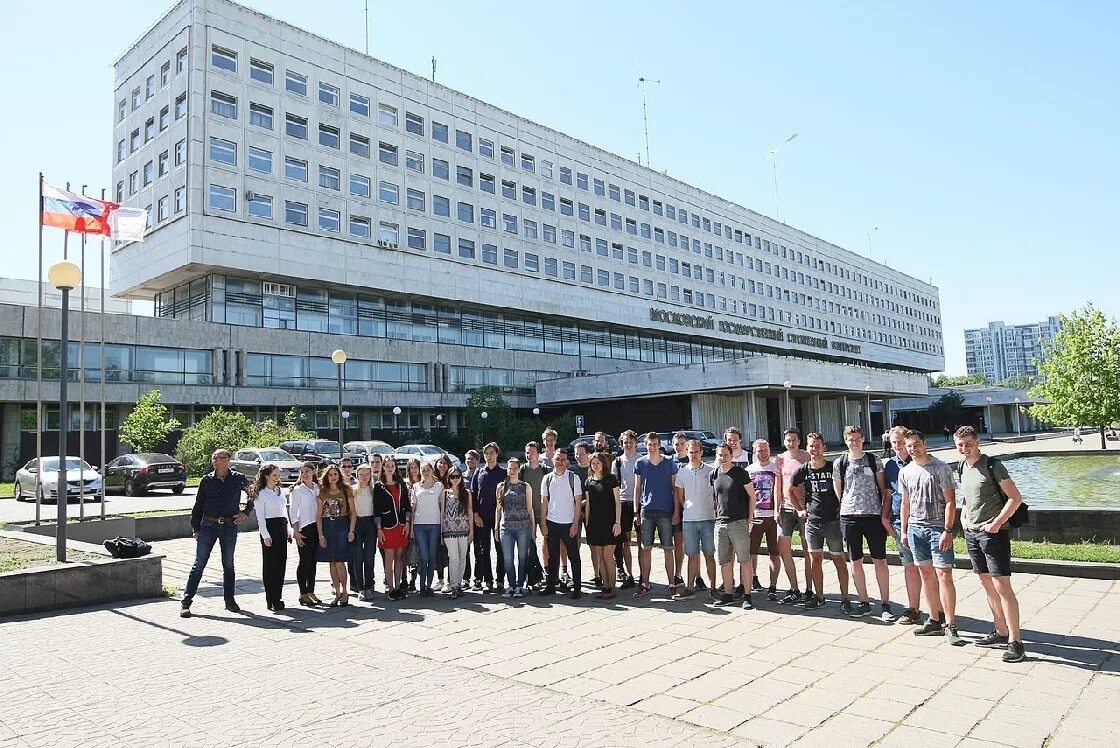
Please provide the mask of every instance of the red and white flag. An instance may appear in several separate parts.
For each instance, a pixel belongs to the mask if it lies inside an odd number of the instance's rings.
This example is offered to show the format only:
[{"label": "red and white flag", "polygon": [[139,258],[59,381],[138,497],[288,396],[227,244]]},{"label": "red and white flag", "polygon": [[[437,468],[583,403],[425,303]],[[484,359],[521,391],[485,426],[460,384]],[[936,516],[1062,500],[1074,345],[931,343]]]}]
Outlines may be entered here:
[{"label": "red and white flag", "polygon": [[120,241],[143,241],[147,223],[147,209],[125,207],[113,202],[100,200],[54,188],[42,181],[41,225],[65,229],[72,232],[104,236]]}]

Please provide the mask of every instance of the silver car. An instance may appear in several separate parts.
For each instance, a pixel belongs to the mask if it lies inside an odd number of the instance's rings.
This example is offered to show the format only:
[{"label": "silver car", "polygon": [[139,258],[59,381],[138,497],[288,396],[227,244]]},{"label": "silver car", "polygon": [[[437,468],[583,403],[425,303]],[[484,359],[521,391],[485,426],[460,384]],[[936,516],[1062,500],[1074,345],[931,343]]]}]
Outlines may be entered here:
[{"label": "silver car", "polygon": [[280,472],[282,485],[298,483],[300,470],[302,463],[289,453],[277,447],[269,448],[248,448],[237,451],[230,462],[230,469],[251,478],[256,478],[259,470],[265,464],[275,464]]},{"label": "silver car", "polygon": [[[68,501],[74,499],[82,501],[88,498],[96,499],[101,491],[102,477],[98,471],[78,457],[67,456],[65,464],[67,472],[65,494]],[[43,501],[55,502],[60,492],[58,485],[59,473],[59,457],[42,457],[42,471],[39,475],[41,497]],[[36,475],[39,469],[38,460],[32,459],[16,472],[14,487],[15,499],[20,500],[27,498],[35,500]]]},{"label": "silver car", "polygon": [[[345,443],[343,449],[348,453],[359,456],[361,463],[368,464],[372,455],[378,454],[385,458],[392,457],[396,451],[394,447],[383,441],[373,440],[355,441]],[[355,460],[355,467],[358,466],[357,460]]]},{"label": "silver car", "polygon": [[398,447],[394,456],[398,470],[405,471],[408,463],[411,459],[418,459],[422,464],[427,463],[434,464],[441,456],[446,454],[454,467],[462,471],[463,466],[460,460],[453,454],[447,452],[438,446],[429,444],[412,444]]}]

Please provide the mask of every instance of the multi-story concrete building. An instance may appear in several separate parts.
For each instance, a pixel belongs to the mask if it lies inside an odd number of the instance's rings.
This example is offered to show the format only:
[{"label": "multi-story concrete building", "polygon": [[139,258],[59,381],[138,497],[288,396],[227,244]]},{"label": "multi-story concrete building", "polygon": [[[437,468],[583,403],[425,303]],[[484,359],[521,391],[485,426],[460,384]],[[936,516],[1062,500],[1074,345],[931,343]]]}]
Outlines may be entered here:
[{"label": "multi-story concrete building", "polygon": [[330,427],[336,370],[328,357],[336,347],[346,350],[347,427],[360,436],[391,426],[456,429],[468,394],[486,383],[500,386],[516,409],[579,407],[593,428],[745,425],[765,435],[792,421],[837,435],[844,422],[866,417],[868,400],[926,393],[926,372],[943,369],[939,292],[933,286],[636,163],[226,0],[182,0],[116,62],[113,184],[119,202],[151,208],[148,240],[112,249],[111,290],[119,298],[155,300],[155,318],[133,324],[134,346],[173,346],[190,359],[191,380],[164,387],[164,398],[194,411],[215,402],[271,410],[294,404],[321,406],[323,428]]},{"label": "multi-story concrete building", "polygon": [[1052,316],[1041,322],[1007,326],[1002,320],[989,322],[987,328],[965,329],[965,348],[967,374],[982,374],[993,384],[1020,377],[1037,377],[1038,371],[1035,361],[1044,359],[1044,348],[1062,327],[1060,317]]}]

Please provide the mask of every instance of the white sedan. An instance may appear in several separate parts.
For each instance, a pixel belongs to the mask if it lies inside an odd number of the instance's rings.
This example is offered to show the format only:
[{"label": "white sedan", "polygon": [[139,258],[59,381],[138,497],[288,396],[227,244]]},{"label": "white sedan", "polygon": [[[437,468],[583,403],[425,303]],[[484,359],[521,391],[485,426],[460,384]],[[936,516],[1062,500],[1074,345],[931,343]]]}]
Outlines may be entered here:
[{"label": "white sedan", "polygon": [[[91,498],[96,500],[101,492],[102,477],[98,471],[78,457],[66,457],[66,500]],[[42,501],[55,502],[60,492],[58,488],[59,470],[59,458],[54,456],[41,458],[42,472],[40,476],[40,486]],[[16,500],[35,499],[36,475],[39,460],[32,459],[16,472],[14,490]]]}]

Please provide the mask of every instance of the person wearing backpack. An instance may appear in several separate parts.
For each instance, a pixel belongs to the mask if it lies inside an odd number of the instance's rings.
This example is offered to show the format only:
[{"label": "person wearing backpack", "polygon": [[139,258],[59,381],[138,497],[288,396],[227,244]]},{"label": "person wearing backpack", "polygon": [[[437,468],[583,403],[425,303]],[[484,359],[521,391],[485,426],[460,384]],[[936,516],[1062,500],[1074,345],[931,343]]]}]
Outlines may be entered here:
[{"label": "person wearing backpack", "polygon": [[581,583],[580,538],[581,511],[584,494],[583,486],[578,476],[567,470],[568,457],[565,451],[559,449],[554,456],[554,470],[543,478],[541,489],[541,512],[546,519],[541,528],[547,544],[547,577],[546,584],[539,594],[544,595],[555,594],[558,582],[561,544],[566,547],[571,564],[573,580],[569,597],[576,600],[582,596]]},{"label": "person wearing backpack", "polygon": [[955,446],[962,459],[958,468],[958,476],[964,500],[962,519],[966,544],[974,572],[978,575],[993,615],[995,630],[974,643],[983,647],[1005,647],[1003,662],[1013,663],[1025,660],[1025,651],[1021,639],[1019,605],[1011,583],[1011,551],[1009,527],[1016,516],[1021,516],[1023,500],[1020,492],[1000,460],[983,454],[979,447],[979,438],[973,426],[962,426],[954,435]]},{"label": "person wearing backpack", "polygon": [[896,619],[891,611],[889,599],[889,572],[886,561],[886,540],[892,529],[890,494],[886,488],[882,465],[873,453],[863,451],[864,436],[861,428],[855,424],[844,427],[844,440],[850,450],[835,461],[833,477],[835,494],[841,498],[840,517],[842,534],[847,546],[853,581],[860,601],[857,609],[846,608],[842,611],[848,615],[866,616],[871,612],[863,561],[865,541],[873,562],[882,607],[881,620],[892,622]]}]

